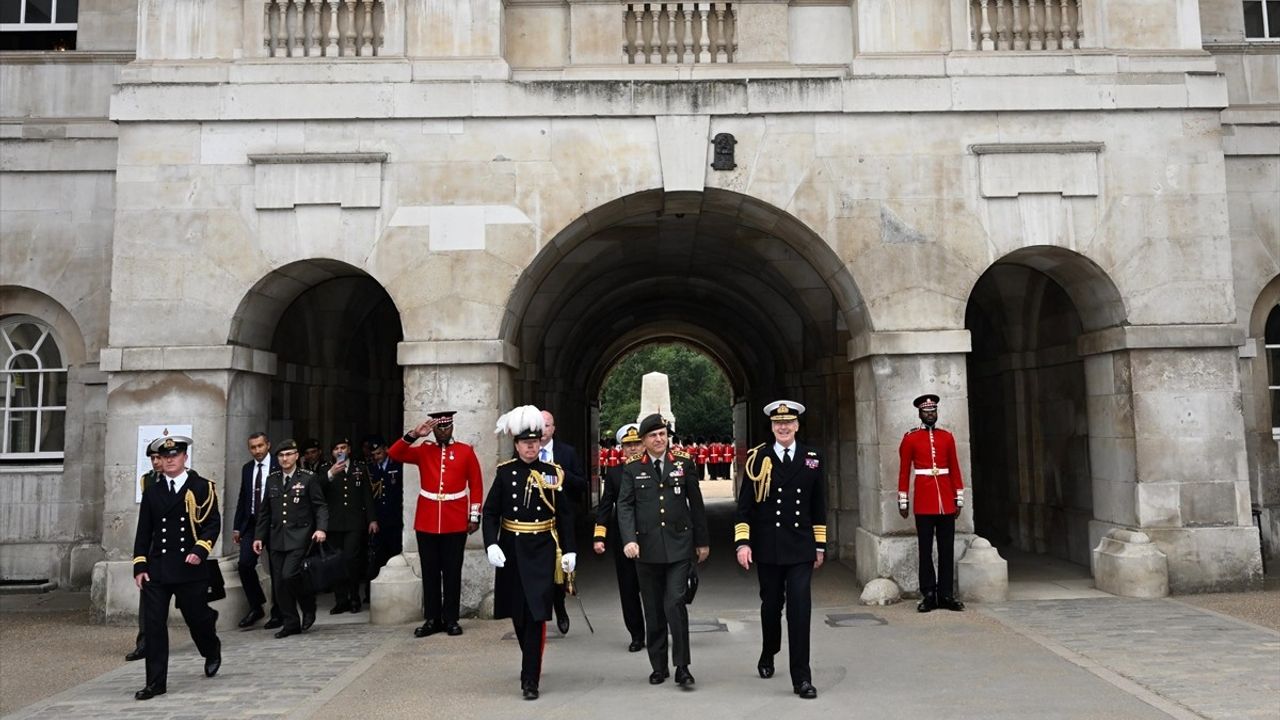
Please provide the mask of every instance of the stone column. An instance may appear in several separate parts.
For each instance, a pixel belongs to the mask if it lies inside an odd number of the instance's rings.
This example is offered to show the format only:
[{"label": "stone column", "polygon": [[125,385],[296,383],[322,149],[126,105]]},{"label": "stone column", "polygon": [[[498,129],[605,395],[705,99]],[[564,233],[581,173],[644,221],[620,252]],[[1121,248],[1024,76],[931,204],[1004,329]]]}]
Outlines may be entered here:
[{"label": "stone column", "polygon": [[[392,437],[421,422],[430,411],[455,410],[455,438],[474,447],[482,469],[484,492],[488,491],[496,463],[511,456],[510,439],[493,434],[497,417],[513,405],[513,375],[518,366],[518,350],[498,340],[451,341],[405,341],[398,346],[398,362],[404,369],[404,428],[387,430]],[[413,464],[404,466],[404,565],[397,561],[390,563],[372,584],[372,618],[375,623],[396,623],[421,620],[421,576],[413,523],[420,485],[418,470]],[[462,615],[478,612],[484,597],[492,591],[493,576],[484,553],[480,531],[468,537],[462,580]]]},{"label": "stone column", "polygon": [[1096,419],[1126,435],[1126,425],[1132,423],[1132,437],[1117,437],[1091,448],[1096,518],[1089,529],[1093,546],[1112,528],[1136,528],[1147,534],[1168,557],[1169,589],[1174,593],[1234,590],[1258,587],[1262,578],[1258,533],[1251,520],[1237,352],[1241,339],[1232,326],[1132,326],[1095,332],[1080,338],[1081,355],[1114,355],[1110,363],[1100,357],[1087,358],[1092,431]]},{"label": "stone column", "polygon": [[[230,346],[183,347],[107,348],[101,352],[101,368],[108,372],[102,547],[107,559],[94,565],[91,595],[93,615],[103,621],[135,622],[139,596],[132,579],[133,545],[137,523],[137,429],[138,425],[191,424],[193,437],[192,468],[216,484],[224,531],[212,554],[214,558],[233,554],[237,549],[229,545],[230,528],[239,482],[238,469],[244,454],[242,428],[265,421],[269,388],[266,378],[274,372],[274,356],[268,352]],[[223,621],[235,623],[234,612],[223,612]],[[230,594],[226,602],[242,602],[244,597]],[[244,375],[262,377],[243,383]]]},{"label": "stone column", "polygon": [[[918,591],[918,557],[913,517],[900,518],[897,509],[898,446],[905,432],[919,423],[911,399],[930,391],[941,396],[939,426],[954,433],[968,498],[972,498],[968,428],[966,354],[971,349],[968,330],[947,331],[870,333],[850,341],[849,358],[854,368],[854,393],[856,400],[856,418],[858,497],[858,525],[855,542],[857,577],[864,584],[875,578],[891,578],[906,592]],[[960,558],[973,533],[972,505],[969,501],[956,524],[955,557]]]}]

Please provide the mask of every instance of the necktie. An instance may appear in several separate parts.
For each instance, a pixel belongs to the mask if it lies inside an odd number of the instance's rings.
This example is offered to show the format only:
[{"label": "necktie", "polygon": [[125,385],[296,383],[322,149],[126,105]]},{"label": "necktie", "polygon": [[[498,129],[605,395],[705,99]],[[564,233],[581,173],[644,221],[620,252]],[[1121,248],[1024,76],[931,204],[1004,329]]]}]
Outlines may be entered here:
[{"label": "necktie", "polygon": [[262,463],[258,462],[253,484],[253,498],[251,502],[251,515],[256,515],[261,495]]},{"label": "necktie", "polygon": [[783,465],[789,465],[791,461],[790,452],[790,448],[785,448],[783,455]]},{"label": "necktie", "polygon": [[168,481],[169,487],[171,493],[176,494],[176,487],[175,482],[171,477]]},{"label": "necktie", "polygon": [[542,462],[546,462],[549,460],[547,448],[541,448],[539,458]]},{"label": "necktie", "polygon": [[660,480],[662,477],[662,462],[659,460],[655,460],[654,464],[655,472]]}]

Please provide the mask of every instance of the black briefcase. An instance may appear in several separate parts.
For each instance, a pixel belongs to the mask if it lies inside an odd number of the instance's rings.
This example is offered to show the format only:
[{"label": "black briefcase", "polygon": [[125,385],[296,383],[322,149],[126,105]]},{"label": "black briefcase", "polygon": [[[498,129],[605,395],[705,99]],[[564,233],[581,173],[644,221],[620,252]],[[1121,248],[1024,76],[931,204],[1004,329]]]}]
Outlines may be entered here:
[{"label": "black briefcase", "polygon": [[341,551],[329,548],[327,543],[312,544],[301,564],[301,574],[305,588],[312,595],[328,592],[347,579],[347,565]]},{"label": "black briefcase", "polygon": [[699,584],[699,580],[696,563],[690,569],[687,582],[687,586],[683,598],[684,604],[688,605],[692,603],[697,592]]}]

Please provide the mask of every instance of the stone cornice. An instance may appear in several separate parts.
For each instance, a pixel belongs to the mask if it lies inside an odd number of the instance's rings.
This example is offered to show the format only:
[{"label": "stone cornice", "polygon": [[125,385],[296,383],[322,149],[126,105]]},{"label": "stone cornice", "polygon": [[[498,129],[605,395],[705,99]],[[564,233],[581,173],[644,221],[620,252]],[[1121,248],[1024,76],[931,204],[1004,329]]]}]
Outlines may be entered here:
[{"label": "stone cornice", "polygon": [[328,163],[385,163],[389,155],[384,152],[369,152],[367,153],[291,153],[269,154],[250,154],[246,156],[251,164],[305,164]]},{"label": "stone cornice", "polygon": [[975,155],[998,154],[1052,153],[1099,153],[1106,147],[1100,142],[1064,142],[1062,143],[994,143],[969,145],[969,150]]},{"label": "stone cornice", "polygon": [[100,369],[105,372],[133,372],[223,370],[249,372],[270,375],[276,374],[277,356],[273,352],[241,346],[225,345],[200,346],[107,347],[100,350]]},{"label": "stone cornice", "polygon": [[1082,356],[1137,349],[1175,349],[1234,348],[1244,344],[1245,337],[1243,329],[1233,325],[1149,325],[1114,327],[1084,334],[1079,337],[1077,343],[1078,354]]},{"label": "stone cornice", "polygon": [[437,340],[433,341],[410,341],[400,342],[397,347],[397,363],[403,366],[436,365],[479,365],[500,364],[516,369],[520,368],[519,351],[515,346],[500,340]]},{"label": "stone cornice", "polygon": [[853,338],[847,343],[847,362],[854,362],[872,356],[962,354],[972,351],[972,341],[970,332],[966,329],[944,330],[892,331],[866,333]]},{"label": "stone cornice", "polygon": [[106,63],[127,64],[135,59],[135,52],[101,51],[5,51],[0,53],[0,65],[34,65],[57,64],[83,64]]}]

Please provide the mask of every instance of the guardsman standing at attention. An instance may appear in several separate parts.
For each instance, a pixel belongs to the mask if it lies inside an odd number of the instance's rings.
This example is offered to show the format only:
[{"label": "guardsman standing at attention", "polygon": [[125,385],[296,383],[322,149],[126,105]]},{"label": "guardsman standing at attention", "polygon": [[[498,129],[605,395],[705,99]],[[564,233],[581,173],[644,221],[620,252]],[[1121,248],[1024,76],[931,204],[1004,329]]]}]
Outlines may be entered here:
[{"label": "guardsman standing at attention", "polygon": [[[635,560],[626,557],[623,553],[616,511],[616,507],[622,476],[621,466],[609,467],[605,475],[601,495],[597,507],[593,549],[596,554],[604,554],[607,542],[612,542],[616,573],[625,626],[630,633],[631,639],[628,651],[637,652],[645,647],[645,624]],[[620,428],[616,434],[616,443],[626,455],[638,457],[643,449],[638,424],[630,423]]]},{"label": "guardsman standing at attention", "polygon": [[269,552],[273,590],[282,612],[283,624],[274,637],[283,638],[308,630],[315,621],[316,597],[304,587],[301,565],[311,542],[322,543],[327,539],[328,507],[321,481],[316,475],[300,467],[298,445],[293,439],[282,441],[277,451],[278,469],[269,475],[265,500],[259,508],[253,551],[261,555],[265,547]]},{"label": "guardsman standing at attention", "polygon": [[[478,529],[483,488],[480,465],[472,447],[453,438],[455,410],[429,413],[428,419],[409,431],[390,447],[389,456],[398,462],[416,464],[419,470],[421,488],[415,513],[415,528],[420,560],[424,600],[424,623],[414,630],[414,636],[421,638],[443,632],[451,636],[461,635],[464,631],[458,622],[461,596],[461,576],[467,536]],[[435,442],[415,445],[418,439],[432,433]]]},{"label": "guardsman standing at attention", "polygon": [[709,554],[709,537],[703,500],[694,461],[688,454],[668,450],[668,432],[665,420],[657,413],[644,417],[638,428],[645,451],[624,466],[617,506],[620,539],[624,544],[624,555],[636,560],[647,631],[646,642],[651,665],[650,684],[661,684],[669,675],[667,657],[669,628],[671,653],[676,668],[675,682],[682,687],[696,682],[689,671],[690,655],[687,607],[685,598],[694,564],[704,562]]},{"label": "guardsman standing at attention", "polygon": [[133,573],[144,604],[146,644],[146,685],[134,695],[137,700],[147,700],[166,693],[169,644],[167,621],[170,603],[174,598],[197,648],[205,660],[204,670],[207,677],[214,677],[221,665],[221,645],[216,633],[217,613],[206,604],[210,572],[204,563],[218,537],[221,521],[214,484],[186,467],[189,437],[170,436],[154,440],[150,447],[161,457],[162,474],[154,479],[143,495],[134,545]]},{"label": "guardsman standing at attention", "polygon": [[775,442],[756,446],[748,452],[745,467],[746,480],[741,484],[737,506],[735,537],[738,564],[746,570],[755,561],[760,589],[763,648],[756,667],[761,679],[774,676],[774,655],[781,650],[781,615],[785,606],[787,619],[789,667],[794,693],[804,699],[817,698],[809,663],[812,573],[823,565],[826,542],[826,490],[822,457],[815,448],[797,443],[795,438],[805,406],[794,401],[782,400],[765,405],[764,412],[770,419]]},{"label": "guardsman standing at attention", "polygon": [[335,442],[332,451],[334,462],[326,471],[324,486],[329,513],[328,534],[334,545],[342,551],[347,569],[347,578],[334,588],[335,604],[329,614],[358,613],[361,609],[360,593],[367,567],[368,546],[369,536],[379,532],[371,485],[371,476],[368,466],[363,460],[351,458],[350,441],[344,438]]},{"label": "guardsman standing at attention", "polygon": [[498,419],[497,432],[513,435],[517,457],[499,464],[483,509],[483,537],[489,561],[495,568],[494,619],[510,618],[522,653],[521,688],[524,700],[538,699],[542,659],[546,638],[546,623],[552,616],[554,587],[576,570],[576,554],[572,518],[572,500],[564,491],[565,473],[558,465],[539,460],[544,423],[543,414],[536,406],[519,406]]},{"label": "guardsman standing at attention", "polygon": [[[964,503],[964,487],[954,437],[950,432],[936,427],[939,396],[925,393],[914,400],[922,425],[907,432],[899,446],[900,468],[898,480],[898,505],[900,517],[907,518],[910,506],[909,493],[911,478],[915,481],[914,501],[919,555],[919,585],[922,598],[917,607],[918,612],[928,612],[939,607],[954,611],[963,611],[964,604],[954,598],[954,545],[955,522]],[[933,548],[935,537],[938,551],[938,571],[935,577],[933,558]]]}]

